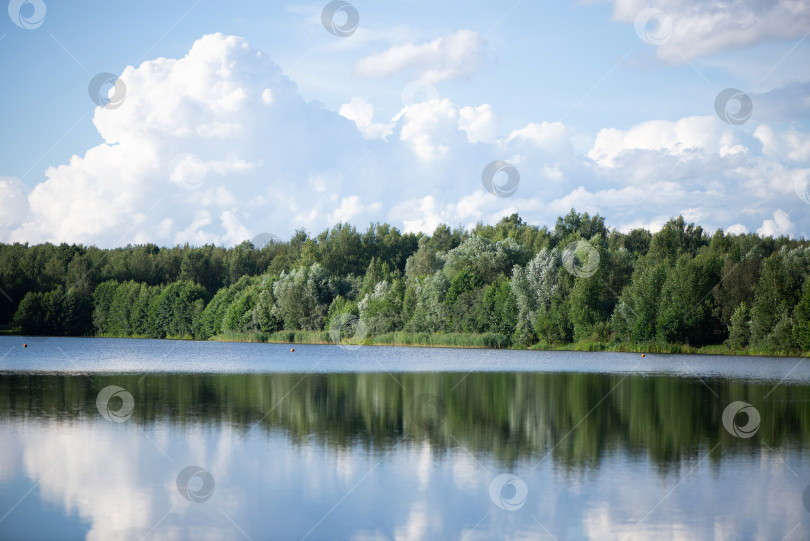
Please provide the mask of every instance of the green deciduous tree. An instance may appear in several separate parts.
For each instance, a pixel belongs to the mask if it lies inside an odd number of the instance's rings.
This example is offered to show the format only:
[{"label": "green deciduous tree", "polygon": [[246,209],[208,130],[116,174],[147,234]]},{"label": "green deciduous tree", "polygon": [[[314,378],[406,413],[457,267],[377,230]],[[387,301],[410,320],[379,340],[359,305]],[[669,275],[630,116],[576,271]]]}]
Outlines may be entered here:
[{"label": "green deciduous tree", "polygon": [[44,314],[42,303],[42,294],[38,292],[28,292],[18,306],[17,310],[14,315],[12,322],[15,326],[20,328],[23,333],[36,335],[46,332]]},{"label": "green deciduous tree", "polygon": [[618,333],[621,339],[630,342],[643,342],[653,340],[656,335],[656,325],[660,303],[660,293],[667,276],[668,265],[664,262],[657,262],[648,255],[639,264],[633,274],[632,283],[623,291],[612,317],[612,326]]},{"label": "green deciduous tree", "polygon": [[242,276],[251,276],[257,274],[257,267],[256,252],[255,248],[250,241],[246,240],[241,243],[228,252],[224,262],[228,284],[235,284]]},{"label": "green deciduous tree", "polygon": [[708,245],[709,239],[701,227],[691,223],[687,224],[683,217],[679,216],[675,219],[671,219],[656,233],[652,237],[649,254],[658,260],[668,259],[673,263],[684,253],[694,257],[702,246]]},{"label": "green deciduous tree", "polygon": [[91,299],[72,290],[66,293],[59,285],[57,288],[44,293],[30,292],[23,298],[13,319],[13,323],[20,328],[23,333],[34,334],[83,336],[93,333],[92,320],[92,303]]},{"label": "green deciduous tree", "polygon": [[527,346],[536,340],[536,324],[539,316],[548,317],[548,313],[552,299],[558,295],[559,288],[559,276],[562,264],[560,250],[555,249],[543,249],[523,268],[516,266],[510,283],[518,311],[514,340],[517,344]]},{"label": "green deciduous tree", "polygon": [[391,272],[388,263],[375,257],[372,257],[362,281],[361,295],[365,295],[374,291],[376,285],[381,282],[387,280],[391,280]]},{"label": "green deciduous tree", "polygon": [[572,341],[574,332],[574,327],[570,319],[570,304],[566,299],[560,296],[554,296],[548,305],[541,306],[537,313],[537,318],[535,322],[535,332],[540,339],[551,344],[564,344]]},{"label": "green deciduous tree", "polygon": [[810,350],[810,278],[806,276],[802,296],[795,308],[794,313],[794,327],[793,331],[796,344],[804,350]]},{"label": "green deciduous tree", "polygon": [[330,275],[336,276],[361,275],[365,272],[368,263],[361,236],[354,227],[348,224],[341,223],[326,231],[318,237],[318,243],[320,250],[319,261]]},{"label": "green deciduous tree", "polygon": [[[597,325],[607,320],[606,303],[607,294],[606,284],[609,273],[610,259],[607,247],[607,241],[601,237],[595,237],[588,242],[589,247],[585,246],[589,258],[593,259],[586,268],[589,272],[574,276],[568,301],[570,306],[569,319],[571,325],[573,340],[578,341],[592,336]],[[559,332],[556,337],[559,341]]]},{"label": "green deciduous tree", "polygon": [[259,321],[254,319],[254,311],[260,299],[260,278],[253,277],[249,279],[249,285],[236,294],[233,300],[228,307],[224,315],[222,328],[226,331],[239,332],[246,332],[259,330]]},{"label": "green deciduous tree", "polygon": [[529,252],[510,238],[504,241],[492,242],[479,236],[472,236],[464,241],[457,247],[446,253],[443,257],[444,261],[443,272],[451,280],[463,270],[476,278],[481,283],[491,283],[501,274],[510,274],[512,268],[516,265],[525,265],[529,257]]},{"label": "green deciduous tree", "polygon": [[731,317],[743,302],[750,308],[754,297],[754,290],[759,278],[762,260],[751,252],[738,261],[730,257],[725,257],[722,273],[722,280],[714,291],[715,314],[724,326],[730,325]]},{"label": "green deciduous tree", "polygon": [[446,331],[449,318],[448,305],[444,302],[450,283],[444,272],[438,272],[428,277],[414,280],[413,285],[416,301],[412,316],[407,324],[406,330],[417,332],[435,332]]},{"label": "green deciduous tree", "polygon": [[147,326],[147,334],[156,338],[192,336],[195,325],[195,316],[198,320],[202,314],[201,303],[195,302],[199,300],[204,302],[206,291],[201,285],[188,281],[177,281],[163,288],[158,295],[151,300],[148,310]]},{"label": "green deciduous tree", "polygon": [[515,332],[518,315],[517,303],[508,278],[502,274],[491,284],[485,290],[477,311],[477,315],[481,328],[486,332],[498,333],[510,336]]},{"label": "green deciduous tree", "polygon": [[107,334],[110,332],[108,319],[114,296],[120,282],[113,280],[109,280],[98,285],[93,294],[93,302],[94,306],[93,315],[93,324],[96,332],[102,335]]},{"label": "green deciduous tree", "polygon": [[[764,260],[759,281],[755,289],[754,302],[751,311],[751,343],[756,347],[773,347],[782,348],[792,341],[792,328],[787,333],[786,328],[791,325],[791,314],[800,297],[803,283],[810,267],[810,247],[790,249],[784,247]],[[791,339],[787,340],[789,334]]]},{"label": "green deciduous tree", "polygon": [[206,339],[219,334],[224,330],[224,321],[227,311],[234,299],[241,291],[250,286],[251,282],[251,278],[246,276],[241,278],[238,282],[228,287],[221,288],[214,296],[197,319],[193,331],[195,337],[199,339]]},{"label": "green deciduous tree", "polygon": [[284,329],[323,330],[328,308],[337,292],[337,288],[325,269],[317,262],[309,266],[296,269],[288,273],[283,273],[273,285],[273,293],[276,300],[273,310],[273,314],[284,322]]},{"label": "green deciduous tree", "polygon": [[376,284],[373,292],[366,294],[358,304],[360,318],[365,324],[370,334],[375,335],[402,330],[402,305],[405,289],[403,281],[395,278],[391,283],[385,280]]},{"label": "green deciduous tree", "polygon": [[750,311],[746,303],[742,302],[733,313],[730,322],[728,343],[731,348],[736,349],[742,349],[748,347],[750,340]]},{"label": "green deciduous tree", "polygon": [[720,323],[712,314],[714,309],[712,292],[720,280],[721,260],[712,254],[706,252],[695,258],[685,254],[679,258],[675,267],[670,269],[661,290],[656,327],[657,337],[663,341],[696,345],[702,345],[717,341],[715,336],[720,329]]},{"label": "green deciduous tree", "polygon": [[131,313],[140,295],[141,285],[133,281],[129,281],[118,284],[115,290],[110,307],[107,322],[107,333],[118,336],[128,336],[133,334]]},{"label": "green deciduous tree", "polygon": [[572,209],[565,217],[559,217],[556,222],[555,227],[555,235],[559,242],[567,243],[571,238],[576,237],[588,240],[598,236],[605,238],[608,232],[604,224],[604,218],[599,216],[598,214],[591,218],[587,212],[580,214]]},{"label": "green deciduous tree", "polygon": [[409,279],[422,278],[429,276],[440,270],[443,264],[443,260],[439,256],[437,251],[433,246],[428,237],[421,237],[418,242],[418,248],[407,260],[405,267],[405,274]]},{"label": "green deciduous tree", "polygon": [[576,278],[569,300],[570,306],[570,319],[573,330],[573,340],[579,341],[592,335],[596,324],[605,321],[606,317],[601,299],[603,291],[603,285],[600,272],[593,276]]},{"label": "green deciduous tree", "polygon": [[338,294],[332,301],[327,312],[327,316],[325,322],[325,328],[330,330],[332,321],[337,317],[342,315],[349,314],[353,316],[360,317],[360,312],[357,303],[349,300]]}]

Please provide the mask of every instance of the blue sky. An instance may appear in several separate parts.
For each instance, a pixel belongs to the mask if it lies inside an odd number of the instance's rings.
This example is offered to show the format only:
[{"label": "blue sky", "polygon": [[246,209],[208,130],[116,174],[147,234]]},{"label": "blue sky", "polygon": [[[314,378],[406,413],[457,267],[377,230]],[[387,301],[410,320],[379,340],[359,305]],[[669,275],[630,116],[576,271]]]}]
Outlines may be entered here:
[{"label": "blue sky", "polygon": [[[4,129],[0,131],[0,241],[64,241],[114,245],[134,242],[231,244],[267,231],[286,238],[298,226],[316,232],[341,219],[363,227],[371,221],[388,221],[403,229],[430,231],[439,221],[468,226],[480,220],[488,223],[517,210],[531,222],[548,223],[571,207],[601,214],[616,228],[659,227],[668,217],[682,214],[713,229],[799,236],[810,234],[810,125],[810,38],[810,7],[807,1],[736,0],[722,5],[688,0],[482,3],[460,2],[352,2],[360,24],[347,38],[329,34],[320,20],[325,3],[292,3],[191,1],[122,3],[12,0],[0,26],[1,113]],[[520,187],[511,198],[486,193],[480,179],[483,166],[496,159],[512,163],[520,173]],[[101,71],[119,75],[128,90],[120,109],[98,107],[88,95],[88,82]],[[715,96],[730,86],[752,97],[753,114],[739,125],[722,122],[715,111]],[[419,80],[435,100],[404,104],[402,92]],[[22,29],[10,16],[19,13],[36,27]],[[642,23],[650,12],[670,26]],[[637,31],[639,20],[649,33],[646,44]]]}]

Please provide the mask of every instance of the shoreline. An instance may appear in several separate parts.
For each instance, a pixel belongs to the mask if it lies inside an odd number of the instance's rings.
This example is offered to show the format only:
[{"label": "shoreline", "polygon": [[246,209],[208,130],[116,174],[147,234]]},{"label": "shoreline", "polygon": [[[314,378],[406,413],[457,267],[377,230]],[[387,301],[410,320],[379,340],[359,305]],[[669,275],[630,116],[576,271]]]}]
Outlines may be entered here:
[{"label": "shoreline", "polygon": [[[559,345],[536,343],[528,347],[520,347],[507,345],[508,340],[506,336],[465,333],[409,333],[397,332],[366,338],[361,343],[345,342],[351,346],[373,346],[472,349],[497,349],[543,351],[617,352],[626,353],[742,356],[810,358],[810,351],[798,351],[734,350],[723,344],[710,345],[698,347],[681,344],[674,344],[658,342],[644,343],[599,342],[589,341]],[[328,331],[279,331],[274,333],[224,334],[218,335],[205,340],[197,340],[190,336],[171,336],[163,338],[155,338],[139,335],[56,336],[40,336],[24,335],[7,329],[0,332],[0,336],[30,336],[35,339],[64,338],[99,338],[181,340],[204,342],[263,343],[294,345],[336,345],[329,335]]]}]

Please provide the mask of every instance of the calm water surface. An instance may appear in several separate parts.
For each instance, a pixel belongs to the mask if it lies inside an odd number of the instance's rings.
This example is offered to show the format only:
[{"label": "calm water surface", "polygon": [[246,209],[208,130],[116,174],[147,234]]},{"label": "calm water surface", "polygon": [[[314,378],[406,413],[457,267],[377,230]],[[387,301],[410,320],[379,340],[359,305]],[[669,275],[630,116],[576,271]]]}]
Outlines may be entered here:
[{"label": "calm water surface", "polygon": [[364,347],[353,351],[331,346],[281,345],[98,339],[39,339],[3,336],[0,351],[0,539],[678,539],[810,539],[810,515],[802,500],[810,479],[810,364],[807,359],[639,355],[633,354]]}]

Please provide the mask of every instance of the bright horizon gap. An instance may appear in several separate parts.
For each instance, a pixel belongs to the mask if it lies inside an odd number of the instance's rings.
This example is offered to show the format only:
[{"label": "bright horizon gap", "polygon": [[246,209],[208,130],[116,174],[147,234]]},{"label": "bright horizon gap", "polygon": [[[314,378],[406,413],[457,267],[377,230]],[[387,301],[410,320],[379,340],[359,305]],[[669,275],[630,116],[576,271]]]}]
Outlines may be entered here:
[{"label": "bright horizon gap", "polygon": [[[295,233],[288,239],[281,238],[274,234],[268,232],[259,234],[251,238],[247,238],[233,245],[203,244],[199,245],[189,244],[161,245],[149,242],[138,244],[132,243],[110,247],[63,242],[59,243],[47,242],[27,245],[31,247],[49,244],[55,246],[64,244],[95,248],[105,250],[113,250],[141,246],[154,245],[161,249],[181,248],[187,246],[191,248],[201,248],[207,246],[214,246],[220,248],[231,249],[245,242],[261,241],[270,237],[276,237],[283,244],[288,244],[295,238]],[[317,241],[320,236],[342,226],[348,226],[352,228],[360,235],[368,232],[376,226],[383,226],[387,225],[397,230],[402,235],[413,234],[417,236],[431,237],[437,230],[426,233],[421,232],[411,233],[404,232],[386,222],[371,222],[365,231],[352,223],[340,222],[318,233],[309,232],[302,228],[295,231],[305,233],[308,239]],[[737,233],[721,229],[713,231],[704,228],[698,223],[690,222],[689,225],[701,227],[705,235],[710,239],[719,232],[726,236],[755,235],[761,238],[785,238],[801,242],[806,240],[803,236],[798,238],[788,235],[775,236],[759,233]],[[462,227],[443,223],[436,227],[447,227],[452,231],[460,230],[464,234],[474,235],[477,229],[481,227],[496,227],[500,223],[504,223],[510,216],[493,223],[483,223],[479,222],[472,226]],[[641,230],[654,234],[660,231],[666,223],[684,218],[680,216],[670,217],[664,224],[654,229],[640,227],[623,230],[615,228],[608,228],[609,234],[616,233],[625,235],[635,230]],[[544,224],[534,224],[524,221],[522,224],[542,232],[544,228],[551,237],[555,235],[554,225]],[[597,214],[589,218],[605,218]],[[12,245],[17,243],[0,242],[0,244]],[[276,241],[268,240],[263,245],[269,244]],[[575,208],[570,210],[577,212]]]}]

